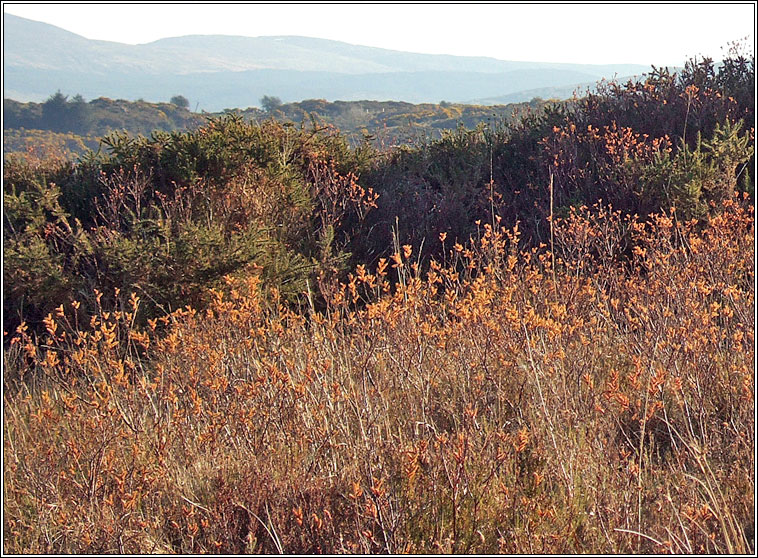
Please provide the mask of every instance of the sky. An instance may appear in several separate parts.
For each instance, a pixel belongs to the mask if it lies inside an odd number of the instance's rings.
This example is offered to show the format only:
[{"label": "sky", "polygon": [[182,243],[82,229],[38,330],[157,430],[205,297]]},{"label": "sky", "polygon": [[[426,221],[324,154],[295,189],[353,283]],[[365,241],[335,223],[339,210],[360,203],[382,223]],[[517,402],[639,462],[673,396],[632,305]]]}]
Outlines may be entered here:
[{"label": "sky", "polygon": [[161,38],[193,34],[215,34],[248,36],[297,35],[330,39],[356,44],[420,53],[491,57],[506,60],[599,64],[628,63],[662,66],[677,66],[694,56],[708,56],[717,60],[725,56],[730,43],[749,36],[747,43],[753,50],[756,22],[755,2],[582,4],[578,3],[449,3],[427,4],[393,3],[361,4],[288,3],[268,4],[145,3],[97,4],[3,2],[3,12],[54,25],[88,38],[134,44],[150,42]]}]

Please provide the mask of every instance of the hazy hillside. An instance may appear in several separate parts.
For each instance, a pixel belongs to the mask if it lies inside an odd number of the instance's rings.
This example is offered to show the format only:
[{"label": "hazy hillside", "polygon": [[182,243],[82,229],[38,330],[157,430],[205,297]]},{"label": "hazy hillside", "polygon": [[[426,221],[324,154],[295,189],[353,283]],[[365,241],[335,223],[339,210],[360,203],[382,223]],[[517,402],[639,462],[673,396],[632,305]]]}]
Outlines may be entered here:
[{"label": "hazy hillside", "polygon": [[108,97],[160,101],[180,93],[190,99],[192,106],[209,111],[252,106],[264,95],[276,95],[286,102],[314,98],[333,100],[397,100],[417,103],[446,101],[459,102],[509,95],[509,102],[527,101],[533,96],[527,92],[536,88],[556,87],[572,90],[578,85],[617,75],[639,75],[648,70],[646,66],[624,64],[610,65],[556,64],[496,60],[492,58],[418,54],[354,45],[329,40],[298,37],[189,36],[165,39],[142,45],[129,45],[103,41],[93,41],[50,25],[4,14],[4,97],[22,101],[42,101],[58,88],[67,94],[81,93],[86,98]]}]

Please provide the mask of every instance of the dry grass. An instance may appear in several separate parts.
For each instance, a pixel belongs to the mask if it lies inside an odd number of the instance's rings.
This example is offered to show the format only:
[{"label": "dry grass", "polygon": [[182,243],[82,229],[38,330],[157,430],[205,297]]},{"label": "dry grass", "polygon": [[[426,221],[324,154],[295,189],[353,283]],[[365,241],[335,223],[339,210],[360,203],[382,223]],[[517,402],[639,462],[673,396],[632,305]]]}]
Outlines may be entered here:
[{"label": "dry grass", "polygon": [[449,257],[421,275],[409,245],[372,272],[361,267],[335,292],[326,312],[299,316],[277,301],[276,293],[261,294],[257,278],[230,282],[206,311],[181,310],[140,330],[133,325],[140,300],[84,318],[67,306],[48,318],[46,338],[34,340],[22,328],[5,355],[4,438],[4,553],[243,552],[670,553],[749,552],[754,546],[754,252],[752,207],[732,200],[705,226],[678,222],[671,213],[644,224],[601,207],[583,208],[555,224],[556,258],[544,250],[518,251],[517,233],[486,225],[468,247],[447,244]]}]

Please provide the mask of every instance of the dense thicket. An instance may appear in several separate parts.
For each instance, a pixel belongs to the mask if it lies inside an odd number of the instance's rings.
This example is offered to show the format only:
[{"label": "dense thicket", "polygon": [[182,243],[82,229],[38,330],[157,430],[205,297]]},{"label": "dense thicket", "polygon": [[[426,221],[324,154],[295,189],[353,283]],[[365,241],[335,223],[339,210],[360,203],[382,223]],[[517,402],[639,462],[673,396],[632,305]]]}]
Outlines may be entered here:
[{"label": "dense thicket", "polygon": [[15,327],[22,318],[36,324],[54,307],[77,296],[92,299],[93,288],[111,298],[115,290],[140,292],[153,308],[148,314],[164,313],[186,304],[202,305],[206,291],[227,274],[244,273],[257,266],[262,268],[263,277],[292,301],[312,289],[316,295],[321,284],[344,267],[347,257],[343,250],[366,232],[359,229],[366,214],[374,207],[376,195],[357,183],[356,172],[367,164],[367,152],[349,149],[340,136],[304,131],[270,122],[260,126],[245,124],[239,117],[228,117],[187,133],[155,133],[148,139],[118,134],[106,139],[111,153],[92,156],[75,164],[67,161],[30,162],[27,158],[7,157],[5,168],[5,327]]},{"label": "dense thicket", "polygon": [[[509,227],[519,221],[525,234],[536,242],[547,242],[551,204],[555,213],[564,214],[567,207],[602,200],[621,210],[641,215],[676,206],[682,219],[704,216],[709,203],[728,197],[736,190],[753,191],[752,165],[754,132],[754,61],[737,55],[716,67],[711,60],[691,60],[679,75],[658,68],[642,81],[600,83],[596,91],[569,103],[559,103],[528,115],[514,124],[461,130],[425,145],[399,148],[372,169],[366,179],[381,195],[380,211],[386,228],[398,215],[407,239],[415,245],[449,230],[462,240],[476,232],[475,220],[499,214]],[[386,231],[369,241],[387,237]]]},{"label": "dense thicket", "polygon": [[[645,81],[605,84],[582,99],[543,108],[516,121],[446,132],[441,139],[379,151],[366,142],[352,149],[345,138],[331,128],[298,127],[271,120],[259,124],[247,123],[240,115],[227,115],[189,132],[154,132],[150,137],[113,134],[105,140],[106,152],[92,153],[76,162],[7,157],[4,174],[5,310],[6,329],[12,331],[23,320],[35,324],[64,301],[90,297],[95,288],[107,297],[137,290],[150,303],[147,314],[167,312],[187,303],[202,305],[206,292],[228,274],[245,273],[253,266],[262,266],[265,283],[282,291],[293,304],[318,304],[334,278],[357,263],[372,264],[403,242],[419,247],[421,261],[441,254],[442,246],[432,241],[445,233],[452,244],[477,236],[483,223],[501,219],[509,228],[518,222],[528,243],[549,242],[550,215],[566,215],[569,207],[603,201],[627,213],[643,215],[676,206],[679,220],[707,217],[710,208],[740,191],[752,191],[754,61],[736,55],[716,67],[710,60],[691,61],[679,75],[656,69]],[[59,105],[73,104],[61,96]]]}]

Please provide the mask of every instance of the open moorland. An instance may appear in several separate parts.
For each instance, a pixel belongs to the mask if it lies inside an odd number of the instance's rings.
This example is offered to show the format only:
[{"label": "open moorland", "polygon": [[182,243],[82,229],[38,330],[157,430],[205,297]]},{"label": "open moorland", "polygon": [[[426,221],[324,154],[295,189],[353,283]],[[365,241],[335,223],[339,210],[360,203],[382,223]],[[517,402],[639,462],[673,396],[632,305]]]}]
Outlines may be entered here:
[{"label": "open moorland", "polygon": [[369,140],[352,142],[336,127],[225,114],[182,131],[154,131],[150,136],[110,133],[100,148],[73,159],[39,150],[4,156],[3,552],[16,553],[749,553],[754,551],[755,442],[754,60],[734,52],[722,63],[693,59],[677,74],[659,68],[641,80],[605,83],[571,103],[544,103],[516,118],[445,131],[440,137],[383,147]]}]

